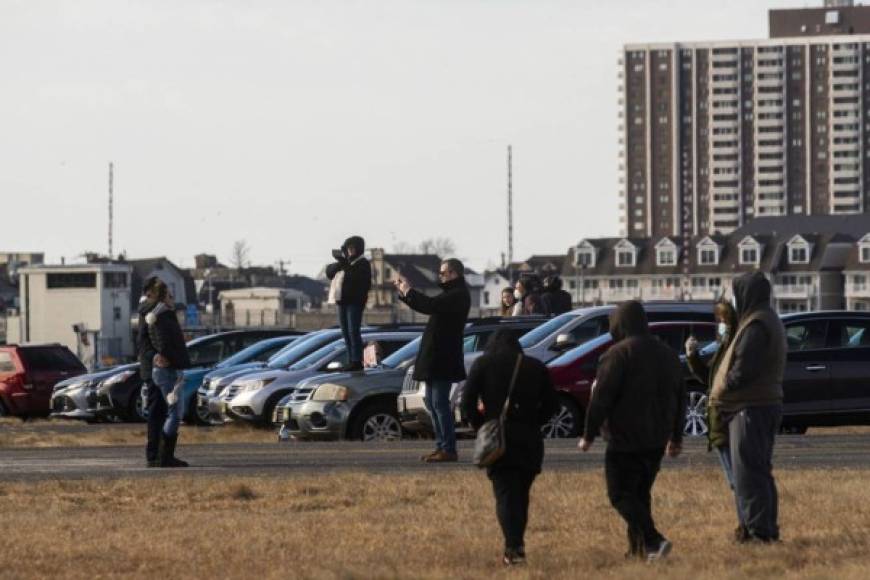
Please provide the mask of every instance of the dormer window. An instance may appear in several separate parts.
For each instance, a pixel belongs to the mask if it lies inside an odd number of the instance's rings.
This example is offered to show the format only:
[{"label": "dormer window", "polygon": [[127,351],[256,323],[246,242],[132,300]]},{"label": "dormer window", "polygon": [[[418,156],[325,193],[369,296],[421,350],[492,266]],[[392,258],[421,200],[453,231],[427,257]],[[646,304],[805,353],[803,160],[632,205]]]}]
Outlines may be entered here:
[{"label": "dormer window", "polygon": [[667,238],[665,238],[656,245],[656,262],[657,266],[672,266],[676,265],[677,259],[677,248],[673,241]]},{"label": "dormer window", "polygon": [[859,259],[861,263],[866,264],[870,264],[870,234],[866,234],[858,243],[859,247]]},{"label": "dormer window", "polygon": [[758,267],[760,263],[761,251],[761,246],[756,240],[751,237],[745,237],[738,245],[738,250],[739,264],[746,266],[746,265]]},{"label": "dormer window", "polygon": [[792,264],[808,264],[810,260],[811,246],[803,237],[798,235],[794,237],[787,243],[789,263]]},{"label": "dormer window", "polygon": [[631,243],[624,239],[615,246],[616,262],[617,267],[634,267],[636,264],[636,249]]},{"label": "dormer window", "polygon": [[596,250],[589,242],[583,241],[575,248],[575,267],[583,269],[591,268],[595,268],[596,264]]},{"label": "dormer window", "polygon": [[699,265],[706,266],[713,266],[718,265],[719,259],[719,254],[720,250],[718,244],[708,237],[700,241],[697,247],[698,256],[697,259]]},{"label": "dormer window", "polygon": [[870,245],[861,248],[860,257],[860,261],[863,263],[870,263]]}]

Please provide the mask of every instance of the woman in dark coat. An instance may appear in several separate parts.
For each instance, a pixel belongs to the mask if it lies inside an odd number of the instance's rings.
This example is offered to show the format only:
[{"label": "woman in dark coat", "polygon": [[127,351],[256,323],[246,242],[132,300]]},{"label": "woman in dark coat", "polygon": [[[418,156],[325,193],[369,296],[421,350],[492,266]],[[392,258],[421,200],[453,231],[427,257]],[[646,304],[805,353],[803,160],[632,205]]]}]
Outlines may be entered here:
[{"label": "woman in dark coat", "polygon": [[[524,535],[528,518],[529,495],[532,483],[541,469],[544,453],[543,438],[541,428],[559,409],[559,403],[546,366],[535,358],[522,356],[520,365],[510,402],[505,425],[506,453],[487,470],[496,500],[496,513],[505,539],[504,565],[523,563],[525,559]],[[502,412],[518,357],[522,355],[522,349],[516,337],[509,330],[501,329],[493,335],[483,356],[477,359],[470,371],[462,398],[462,413],[476,430],[488,420],[497,419]]]}]

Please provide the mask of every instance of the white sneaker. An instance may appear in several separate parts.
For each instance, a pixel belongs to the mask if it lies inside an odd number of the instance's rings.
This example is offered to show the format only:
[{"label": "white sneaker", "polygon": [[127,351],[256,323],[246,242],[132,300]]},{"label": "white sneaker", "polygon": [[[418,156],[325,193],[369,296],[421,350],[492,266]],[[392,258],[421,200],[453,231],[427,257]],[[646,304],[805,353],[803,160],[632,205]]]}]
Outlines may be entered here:
[{"label": "white sneaker", "polygon": [[647,549],[647,561],[652,562],[665,559],[672,549],[672,543],[666,539],[663,539],[655,549]]}]

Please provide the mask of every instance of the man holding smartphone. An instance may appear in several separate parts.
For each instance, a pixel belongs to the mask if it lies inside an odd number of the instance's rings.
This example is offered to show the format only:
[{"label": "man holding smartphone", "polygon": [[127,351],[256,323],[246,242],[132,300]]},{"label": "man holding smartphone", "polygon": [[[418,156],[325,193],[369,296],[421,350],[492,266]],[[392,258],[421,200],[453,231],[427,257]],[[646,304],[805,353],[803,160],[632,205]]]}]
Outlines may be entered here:
[{"label": "man holding smartphone", "polygon": [[407,279],[400,274],[395,283],[400,299],[414,311],[430,316],[423,334],[413,374],[415,380],[425,383],[425,404],[432,417],[436,441],[436,450],[420,459],[428,463],[455,462],[458,458],[456,444],[454,417],[450,404],[451,385],[466,378],[463,349],[464,331],[470,309],[471,297],[464,276],[464,267],[461,261],[452,258],[442,261],[439,271],[441,293],[435,296],[428,296],[412,288]]}]

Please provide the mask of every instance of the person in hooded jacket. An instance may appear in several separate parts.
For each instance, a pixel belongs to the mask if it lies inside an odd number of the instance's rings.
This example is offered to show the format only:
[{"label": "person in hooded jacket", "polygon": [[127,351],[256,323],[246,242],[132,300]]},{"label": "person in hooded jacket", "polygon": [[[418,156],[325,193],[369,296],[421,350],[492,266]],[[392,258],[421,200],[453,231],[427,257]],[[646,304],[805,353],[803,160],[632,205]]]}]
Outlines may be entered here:
[{"label": "person in hooded jacket", "polygon": [[191,364],[185,341],[175,310],[174,298],[165,283],[159,279],[151,286],[154,293],[155,305],[145,317],[149,339],[156,354],[153,358],[152,381],[166,408],[165,420],[163,424],[158,449],[159,467],[187,467],[188,463],[175,457],[179,426],[183,412],[183,370],[189,368]]},{"label": "person in hooded jacket", "polygon": [[148,414],[147,423],[146,461],[148,467],[159,467],[159,447],[163,424],[166,420],[167,408],[163,397],[152,381],[153,359],[157,353],[150,339],[146,317],[157,305],[157,294],[154,287],[159,278],[155,276],[146,279],[143,285],[143,296],[138,309],[137,346],[139,369],[142,386],[146,393]]},{"label": "person in hooded jacket", "polygon": [[[491,481],[496,502],[496,515],[503,533],[505,545],[503,561],[506,566],[525,562],[524,535],[528,519],[529,496],[532,483],[541,470],[544,453],[543,438],[541,428],[559,409],[559,402],[546,366],[535,358],[522,357],[510,401],[505,423],[506,453],[486,470]],[[515,366],[523,351],[516,336],[508,329],[499,329],[491,338],[483,355],[475,361],[469,373],[461,403],[463,414],[476,431],[488,420],[498,419],[504,407]]]},{"label": "person in hooded jacket", "polygon": [[464,265],[457,259],[449,259],[442,262],[439,272],[441,293],[435,296],[429,296],[412,288],[407,279],[400,275],[394,283],[399,293],[399,298],[415,311],[429,316],[422,338],[414,368],[413,379],[425,383],[425,393],[424,402],[432,418],[435,432],[436,450],[422,457],[423,461],[430,463],[455,462],[458,458],[457,453],[454,415],[450,401],[451,385],[466,378],[463,347],[464,334],[471,303],[470,293],[464,277]]},{"label": "person in hooded jacket", "polygon": [[762,272],[756,271],[738,276],[732,283],[737,322],[733,338],[722,356],[712,380],[710,402],[728,428],[728,437],[739,516],[747,529],[743,541],[774,542],[779,540],[778,511],[778,494],[772,471],[772,457],[775,439],[782,420],[783,380],[787,350],[785,328],[770,303],[772,286]]},{"label": "person in hooded jacket", "polygon": [[544,314],[554,316],[568,312],[572,309],[572,299],[570,293],[564,290],[562,279],[557,275],[553,274],[544,278],[543,289],[541,296],[541,306]]},{"label": "person in hooded jacket", "polygon": [[664,343],[650,334],[647,317],[642,305],[635,300],[621,304],[610,316],[610,330],[614,343],[601,357],[596,380],[592,388],[583,435],[578,446],[585,453],[605,425],[609,438],[605,459],[605,475],[610,502],[626,523],[629,546],[627,557],[640,557],[652,561],[667,557],[672,544],[657,530],[652,516],[651,493],[663,456],[677,457],[681,451],[686,402],[682,368],[677,354]]},{"label": "person in hooded jacket", "polygon": [[370,262],[365,257],[365,240],[359,236],[352,236],[345,241],[337,255],[333,255],[336,261],[326,267],[326,275],[333,282],[334,288],[331,288],[330,297],[338,306],[339,321],[345,343],[347,345],[349,362],[344,371],[363,371],[363,351],[364,347],[361,332],[363,313],[367,303],[371,287],[372,273]]},{"label": "person in hooded jacket", "polygon": [[716,346],[712,355],[702,356],[697,339],[691,335],[685,345],[686,361],[695,378],[707,388],[708,402],[707,408],[708,444],[708,451],[715,449],[727,481],[734,497],[738,519],[738,526],[735,531],[735,539],[741,541],[746,538],[748,533],[742,515],[742,511],[735,490],[728,430],[728,425],[721,420],[718,409],[709,404],[710,389],[712,388],[713,379],[737,327],[737,316],[733,305],[727,301],[718,301],[714,307],[714,317],[717,324],[717,339],[715,345],[706,346],[704,351]]}]

